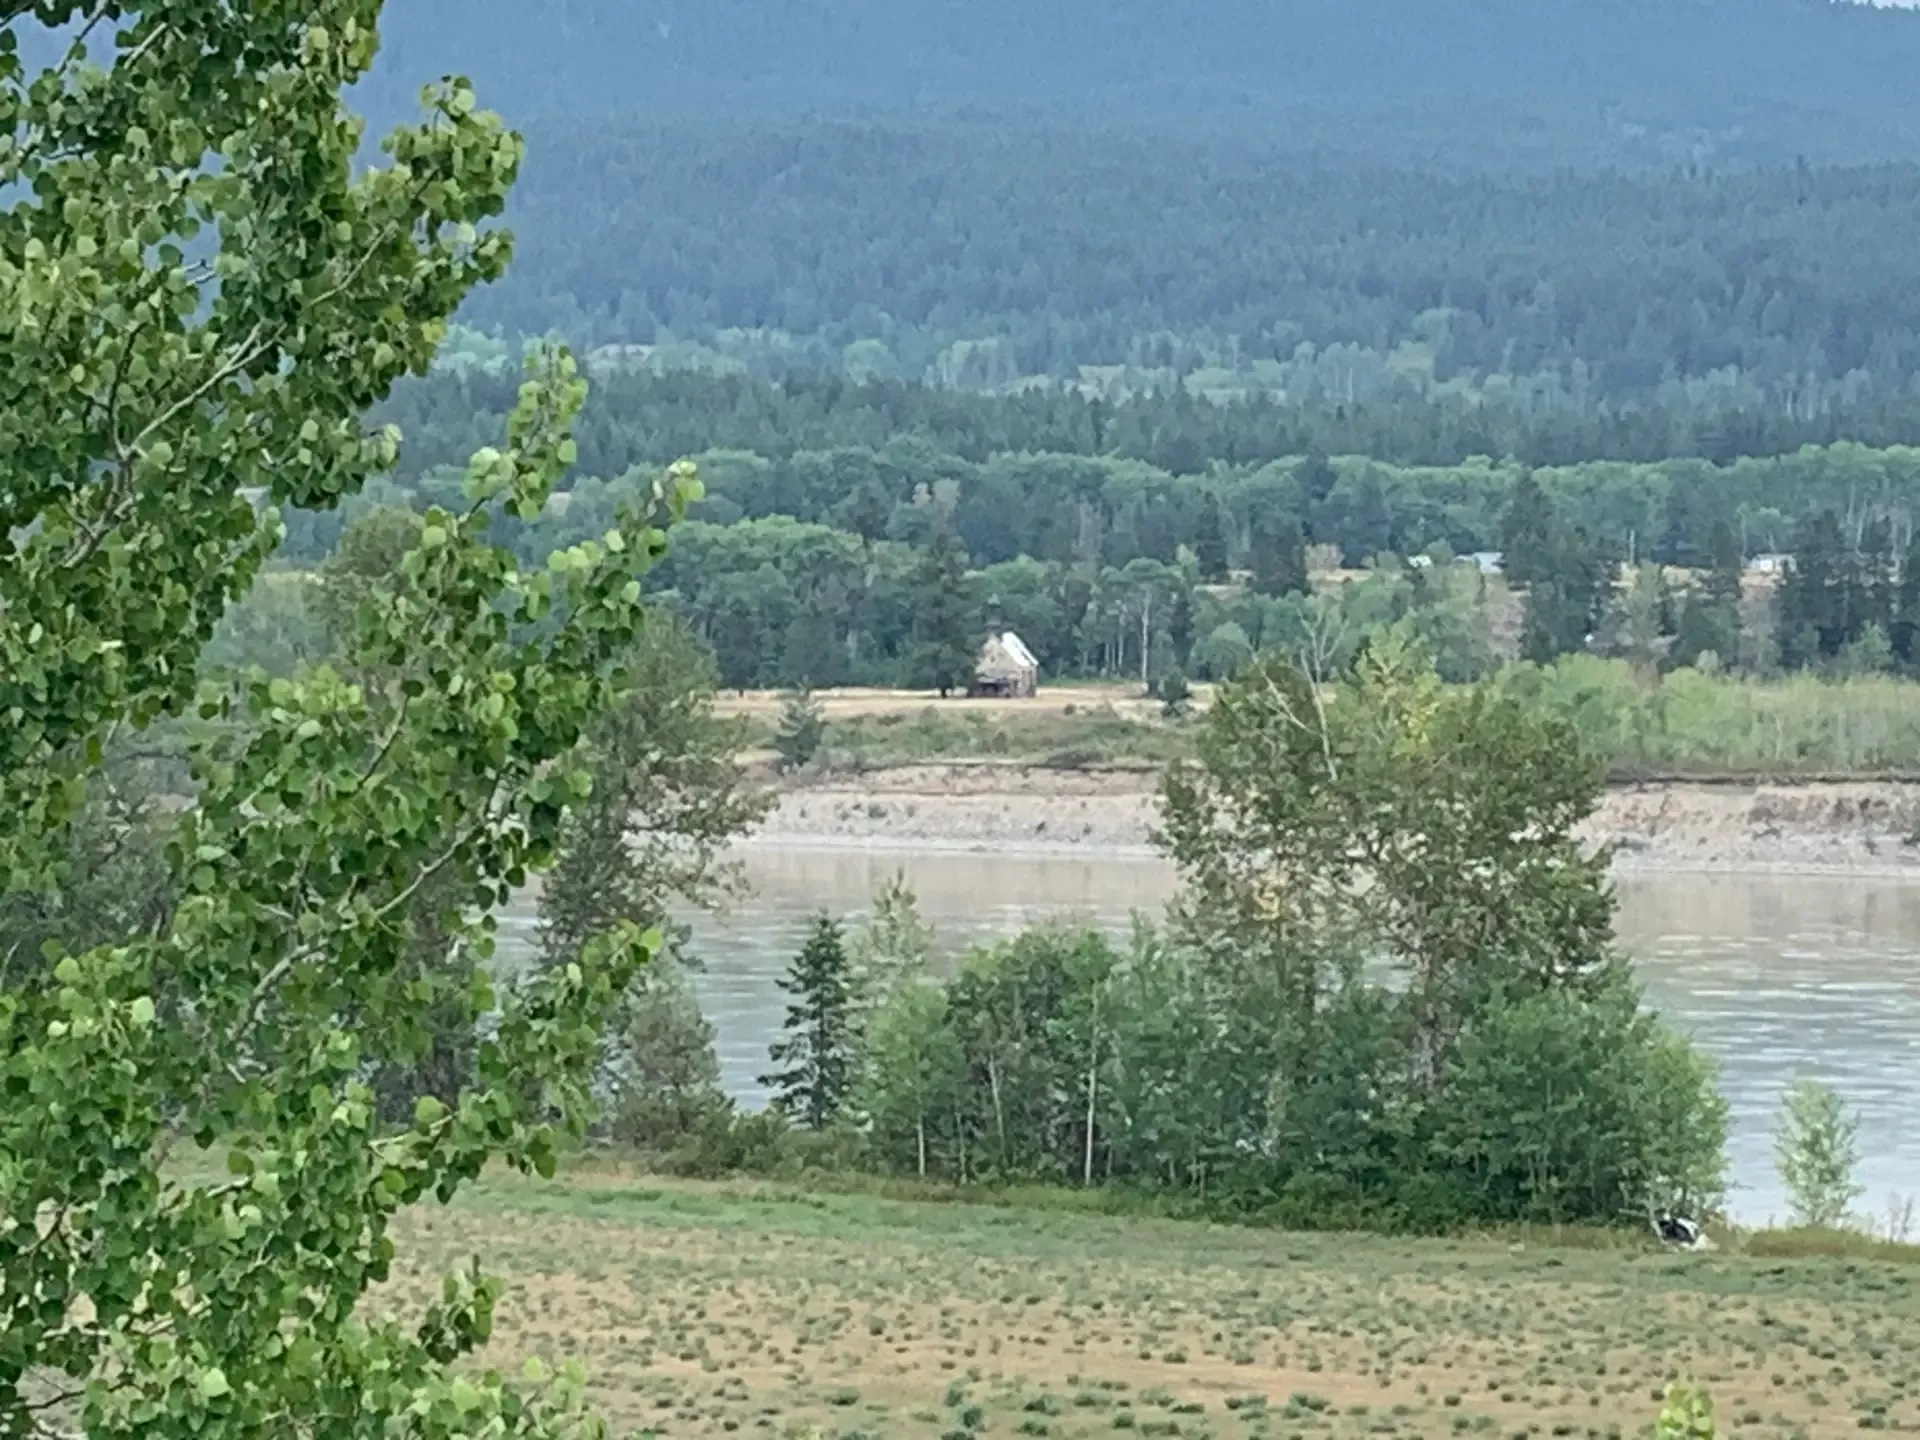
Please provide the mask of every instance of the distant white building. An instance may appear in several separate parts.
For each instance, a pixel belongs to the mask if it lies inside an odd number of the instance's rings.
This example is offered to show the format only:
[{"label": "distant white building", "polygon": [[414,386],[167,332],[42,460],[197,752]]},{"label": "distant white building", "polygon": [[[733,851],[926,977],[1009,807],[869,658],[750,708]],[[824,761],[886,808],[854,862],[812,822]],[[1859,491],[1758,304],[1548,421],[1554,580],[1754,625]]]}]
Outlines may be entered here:
[{"label": "distant white building", "polygon": [[1493,575],[1503,573],[1503,551],[1481,551],[1462,557],[1462,563],[1471,563],[1477,566],[1482,574]]},{"label": "distant white building", "polygon": [[1037,694],[1038,672],[1037,660],[1016,633],[1006,631],[990,635],[983,646],[976,664],[976,672],[970,694],[983,697],[1030,698]]},{"label": "distant white building", "polygon": [[1752,557],[1746,562],[1745,569],[1747,573],[1770,576],[1783,574],[1789,567],[1791,557],[1781,553],[1768,553]]}]

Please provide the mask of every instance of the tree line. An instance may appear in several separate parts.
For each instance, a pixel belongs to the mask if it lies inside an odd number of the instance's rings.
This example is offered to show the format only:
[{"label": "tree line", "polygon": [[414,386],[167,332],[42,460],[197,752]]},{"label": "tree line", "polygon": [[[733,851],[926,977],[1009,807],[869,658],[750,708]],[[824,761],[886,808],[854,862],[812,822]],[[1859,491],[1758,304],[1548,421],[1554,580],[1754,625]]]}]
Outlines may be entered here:
[{"label": "tree line", "polygon": [[[1602,783],[1599,759],[1569,722],[1507,686],[1447,687],[1421,644],[1389,631],[1347,662],[1330,698],[1293,659],[1269,653],[1225,686],[1199,730],[1195,761],[1168,776],[1165,844],[1186,884],[1164,927],[1140,926],[1128,941],[1048,926],[975,953],[950,980],[933,979],[932,937],[904,888],[893,886],[855,935],[823,916],[789,977],[790,1023],[770,1057],[771,1113],[744,1113],[720,1092],[711,1034],[688,981],[700,962],[672,908],[723,902],[737,880],[723,852],[765,809],[733,761],[740,725],[717,715],[711,662],[673,616],[655,609],[625,657],[632,688],[586,735],[578,757],[589,777],[561,826],[540,900],[532,969],[559,975],[620,922],[662,930],[650,961],[621,994],[595,1044],[594,1083],[608,1135],[678,1167],[759,1168],[808,1159],[960,1182],[1024,1180],[1134,1187],[1218,1213],[1256,1213],[1298,1224],[1437,1229],[1502,1218],[1614,1222],[1658,1204],[1712,1204],[1719,1192],[1725,1117],[1704,1061],[1642,1009],[1629,962],[1615,947],[1604,857],[1585,856],[1574,834]],[[140,804],[138,761],[119,755],[66,843],[66,903],[0,906],[0,947],[15,957],[94,944],[190,904],[190,882],[167,854],[165,807]],[[454,888],[430,882],[404,940],[410,1043],[362,1071],[384,1123],[405,1126],[425,1102],[456,1106],[484,1071],[491,1019],[457,990],[466,971]],[[405,590],[428,520],[390,510],[363,519],[315,581],[339,668],[369,687],[384,684],[381,615]]]},{"label": "tree line", "polygon": [[[1453,465],[1484,454],[1550,467],[1597,459],[1643,461],[1698,457],[1720,462],[1849,440],[1880,447],[1920,440],[1920,391],[1848,384],[1815,405],[1791,401],[1727,372],[1663,383],[1655,393],[1627,401],[1581,386],[1576,404],[1559,382],[1462,389],[1424,385],[1402,363],[1368,359],[1346,344],[1293,354],[1283,374],[1212,376],[1168,363],[1124,365],[1083,378],[974,390],[941,380],[891,378],[827,355],[796,354],[756,375],[741,355],[671,345],[637,354],[612,347],[590,361],[597,380],[578,439],[587,474],[614,474],[632,464],[713,449],[742,449],[778,459],[798,450],[877,447],[902,434],[920,433],[939,448],[978,462],[1005,450],[1137,458],[1176,473],[1198,473],[1217,463],[1243,467],[1316,450],[1415,465]],[[442,464],[459,465],[512,403],[518,344],[458,327],[433,374],[402,386],[376,412],[404,429],[403,480]]]},{"label": "tree line", "polygon": [[[1605,856],[1586,856],[1572,833],[1596,799],[1601,771],[1570,727],[1489,688],[1447,691],[1418,648],[1383,643],[1351,667],[1327,700],[1299,666],[1274,655],[1225,689],[1204,723],[1196,761],[1168,776],[1164,844],[1185,885],[1165,927],[1139,924],[1128,942],[1070,927],[1044,927],[971,953],[948,979],[931,974],[931,935],[898,881],[879,895],[872,920],[850,936],[833,916],[818,917],[784,984],[792,1002],[767,1081],[779,1117],[840,1147],[837,1160],[930,1179],[1137,1187],[1209,1207],[1305,1224],[1444,1229],[1472,1220],[1617,1220],[1719,1199],[1727,1118],[1707,1063],[1640,1006],[1631,966],[1614,946]],[[615,1126],[622,1138],[692,1167],[735,1159],[742,1126],[767,1153],[766,1119],[740,1116],[709,1080],[699,1103],[651,1104]],[[681,1131],[657,1123],[667,1113],[693,1122]]]},{"label": "tree line", "polygon": [[[727,450],[698,456],[707,487],[647,585],[711,650],[727,687],[964,684],[965,657],[990,628],[1017,631],[1050,675],[1160,680],[1227,675],[1261,649],[1313,654],[1336,668],[1375,630],[1409,623],[1451,680],[1471,680],[1506,660],[1594,652],[1662,670],[1713,662],[1748,672],[1903,669],[1912,661],[1916,601],[1907,554],[1920,475],[1920,450],[1844,444],[1716,465],[1697,459],[1537,468],[1478,460],[1451,467],[1408,467],[1319,453],[1184,476],[1115,456],[1003,453],[975,462],[909,435],[878,445],[766,456]],[[299,573],[275,573],[224,622],[212,654],[222,664],[249,657],[280,673],[322,652]],[[496,515],[494,535],[529,564],[601,534],[650,482],[639,469],[610,480],[583,477],[531,519]],[[297,567],[322,564],[340,530],[386,505],[409,511],[456,497],[460,476],[437,468],[407,484],[376,484],[337,515],[293,514],[283,557]],[[1458,559],[1472,553],[1499,554],[1498,573]],[[1755,577],[1748,562],[1765,555],[1772,570]]]}]

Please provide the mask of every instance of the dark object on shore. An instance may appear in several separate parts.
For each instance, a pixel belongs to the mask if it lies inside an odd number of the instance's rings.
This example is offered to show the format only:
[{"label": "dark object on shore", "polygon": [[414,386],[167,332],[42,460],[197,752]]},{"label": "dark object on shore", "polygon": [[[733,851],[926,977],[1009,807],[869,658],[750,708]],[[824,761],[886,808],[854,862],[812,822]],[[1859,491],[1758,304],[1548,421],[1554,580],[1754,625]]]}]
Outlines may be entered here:
[{"label": "dark object on shore", "polygon": [[1693,1220],[1663,1211],[1656,1217],[1655,1228],[1663,1242],[1691,1248],[1699,1244],[1703,1234],[1701,1226]]}]

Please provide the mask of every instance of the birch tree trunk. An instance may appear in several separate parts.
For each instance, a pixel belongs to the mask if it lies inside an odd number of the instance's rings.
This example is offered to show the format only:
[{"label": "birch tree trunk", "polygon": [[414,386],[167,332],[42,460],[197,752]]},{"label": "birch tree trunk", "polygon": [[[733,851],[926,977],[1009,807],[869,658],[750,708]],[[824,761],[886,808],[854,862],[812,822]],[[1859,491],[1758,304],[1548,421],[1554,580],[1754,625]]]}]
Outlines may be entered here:
[{"label": "birch tree trunk", "polygon": [[997,1058],[991,1051],[988,1056],[988,1068],[991,1096],[995,1115],[996,1131],[999,1143],[1000,1161],[1003,1170],[1007,1163],[1007,1135],[998,1074]]},{"label": "birch tree trunk", "polygon": [[1090,1053],[1087,1080],[1087,1101],[1083,1166],[1083,1187],[1091,1188],[1094,1156],[1099,1028],[1098,986],[1094,991]]}]

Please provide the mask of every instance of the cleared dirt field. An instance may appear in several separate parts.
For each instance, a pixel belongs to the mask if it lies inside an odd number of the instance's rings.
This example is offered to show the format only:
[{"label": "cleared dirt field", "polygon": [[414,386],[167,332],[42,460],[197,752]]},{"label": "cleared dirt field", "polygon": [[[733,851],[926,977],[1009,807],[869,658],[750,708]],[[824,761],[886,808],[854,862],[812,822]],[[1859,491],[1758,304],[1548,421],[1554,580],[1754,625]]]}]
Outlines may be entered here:
[{"label": "cleared dirt field", "polygon": [[1060,1436],[1644,1435],[1666,1379],[1689,1372],[1713,1389],[1724,1435],[1822,1437],[1920,1426],[1920,1267],[1833,1260],[1766,1261],[1734,1256],[1307,1236],[1150,1220],[809,1195],[774,1188],[602,1180],[546,1185],[491,1182],[455,1208],[409,1217],[390,1299],[408,1308],[438,1288],[437,1277],[477,1251],[513,1282],[488,1358],[505,1366],[531,1355],[583,1361],[615,1429],[679,1435]]}]

